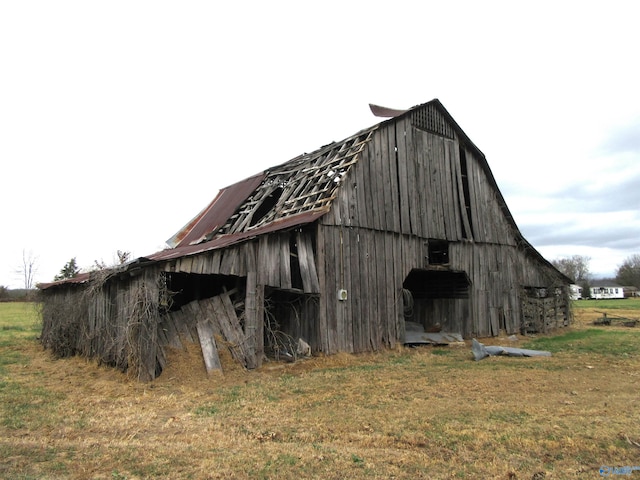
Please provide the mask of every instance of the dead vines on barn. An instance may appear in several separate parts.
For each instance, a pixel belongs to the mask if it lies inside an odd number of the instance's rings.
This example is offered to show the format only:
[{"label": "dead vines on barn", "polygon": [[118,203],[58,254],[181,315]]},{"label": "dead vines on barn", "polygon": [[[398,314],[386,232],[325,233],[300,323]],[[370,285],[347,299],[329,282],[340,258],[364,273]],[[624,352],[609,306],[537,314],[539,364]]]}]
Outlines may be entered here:
[{"label": "dead vines on barn", "polygon": [[89,282],[83,285],[66,286],[43,293],[43,329],[41,340],[44,347],[50,349],[56,357],[67,357],[79,354],[91,358],[97,358],[100,362],[129,372],[142,380],[154,378],[156,365],[157,326],[161,314],[171,307],[172,297],[162,273],[155,271],[116,282],[109,281],[119,270],[94,271]]}]

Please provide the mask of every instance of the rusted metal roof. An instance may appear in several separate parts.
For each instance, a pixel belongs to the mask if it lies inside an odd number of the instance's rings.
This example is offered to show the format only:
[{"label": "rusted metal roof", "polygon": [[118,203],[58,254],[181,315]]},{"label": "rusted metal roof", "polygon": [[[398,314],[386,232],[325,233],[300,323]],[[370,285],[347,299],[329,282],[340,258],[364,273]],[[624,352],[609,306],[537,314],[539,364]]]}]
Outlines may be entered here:
[{"label": "rusted metal roof", "polygon": [[[329,211],[329,206],[317,210],[305,212],[280,219],[255,229],[235,234],[227,234],[199,244],[185,245],[160,251],[145,257],[141,257],[128,264],[112,268],[109,276],[120,274],[144,266],[188,256],[195,255],[223,248],[249,240],[260,235],[293,228],[314,222]],[[82,284],[92,280],[94,272],[80,274],[74,278],[47,283],[38,284],[38,288],[42,290],[62,285]]]},{"label": "rusted metal roof", "polygon": [[85,283],[89,281],[91,277],[91,272],[81,273],[72,278],[55,281],[51,282],[43,283],[38,283],[37,287],[42,290],[58,285],[65,284],[81,284]]},{"label": "rusted metal roof", "polygon": [[161,251],[145,257],[146,259],[159,262],[201,253],[227,247],[264,234],[292,228],[313,222],[325,214],[329,210],[329,206],[321,209],[306,212],[276,220],[266,225],[250,230],[233,234],[222,235],[212,240],[197,244],[190,245],[186,245]]},{"label": "rusted metal roof", "polygon": [[[230,244],[239,239],[243,239],[306,222],[312,221],[328,211],[343,178],[358,160],[360,154],[378,126],[377,125],[338,142],[331,143],[311,153],[306,153],[221,190],[211,203],[166,242],[172,247],[182,249],[188,246]],[[174,259],[178,252],[172,252],[170,257]],[[215,240],[220,243],[209,243]]]},{"label": "rusted metal roof", "polygon": [[403,114],[409,111],[405,109],[399,110],[401,109],[393,109],[373,104],[369,104],[370,109],[374,116],[387,118],[390,117],[395,117]]},{"label": "rusted metal roof", "polygon": [[217,231],[219,235],[240,233],[258,228],[293,215],[320,210],[328,211],[340,185],[352,166],[358,162],[361,153],[378,127],[377,125],[340,141],[329,144],[311,153],[306,153],[280,165],[268,169],[263,180],[229,218],[227,222]]},{"label": "rusted metal roof", "polygon": [[166,242],[170,247],[180,247],[205,241],[207,237],[213,236],[222,225],[234,214],[237,209],[262,182],[267,175],[263,172],[221,189],[212,202]]}]

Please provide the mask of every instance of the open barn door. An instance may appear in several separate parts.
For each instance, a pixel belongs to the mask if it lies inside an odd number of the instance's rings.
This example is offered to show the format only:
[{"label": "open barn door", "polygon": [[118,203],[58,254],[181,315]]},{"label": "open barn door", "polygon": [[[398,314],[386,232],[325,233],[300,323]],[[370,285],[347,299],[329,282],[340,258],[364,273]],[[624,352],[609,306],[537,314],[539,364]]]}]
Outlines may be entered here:
[{"label": "open barn door", "polygon": [[406,330],[410,331],[420,326],[428,333],[444,332],[450,334],[465,336],[469,312],[470,281],[466,272],[443,269],[412,269],[403,282]]}]

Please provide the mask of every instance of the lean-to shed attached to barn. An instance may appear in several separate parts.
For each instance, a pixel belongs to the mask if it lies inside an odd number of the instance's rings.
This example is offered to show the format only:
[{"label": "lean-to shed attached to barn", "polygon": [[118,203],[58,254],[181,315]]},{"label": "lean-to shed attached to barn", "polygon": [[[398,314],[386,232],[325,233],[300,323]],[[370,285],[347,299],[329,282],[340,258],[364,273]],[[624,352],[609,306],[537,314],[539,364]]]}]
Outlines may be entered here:
[{"label": "lean-to shed attached to barn", "polygon": [[483,153],[471,141],[437,99],[404,111],[391,112],[393,117],[344,140],[330,144],[222,189],[211,203],[170,239],[170,248],[112,270],[87,274],[68,281],[42,285],[44,304],[43,344],[61,356],[82,354],[135,373],[142,380],[154,379],[165,368],[167,347],[180,348],[187,340],[200,343],[208,370],[218,369],[217,350],[226,347],[247,369],[259,366],[266,355],[294,355],[296,341],[302,337],[314,353],[361,352],[391,347],[405,341],[405,322],[421,325],[425,330],[457,333],[466,338],[548,330],[570,323],[569,280],[551,265],[523,238],[500,192]]}]

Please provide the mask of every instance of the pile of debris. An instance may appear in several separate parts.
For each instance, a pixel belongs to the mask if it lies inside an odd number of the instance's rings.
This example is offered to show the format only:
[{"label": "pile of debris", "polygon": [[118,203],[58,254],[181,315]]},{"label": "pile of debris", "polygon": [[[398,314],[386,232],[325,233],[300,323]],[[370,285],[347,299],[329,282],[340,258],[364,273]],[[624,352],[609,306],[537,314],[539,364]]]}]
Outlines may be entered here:
[{"label": "pile of debris", "polygon": [[628,318],[609,314],[606,312],[597,312],[602,314],[603,316],[593,321],[593,325],[611,325],[615,323],[622,326],[627,327],[635,327],[640,320],[636,318]]}]

